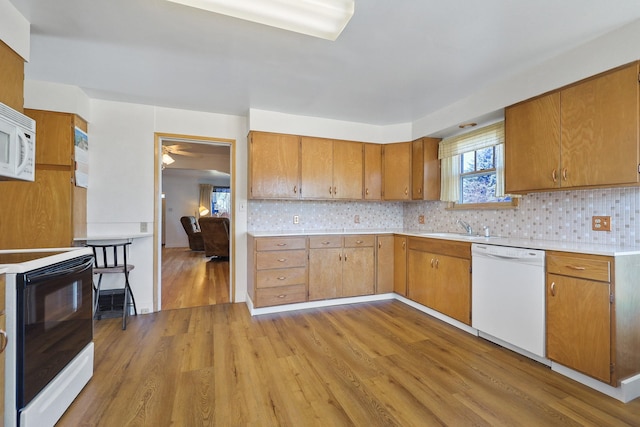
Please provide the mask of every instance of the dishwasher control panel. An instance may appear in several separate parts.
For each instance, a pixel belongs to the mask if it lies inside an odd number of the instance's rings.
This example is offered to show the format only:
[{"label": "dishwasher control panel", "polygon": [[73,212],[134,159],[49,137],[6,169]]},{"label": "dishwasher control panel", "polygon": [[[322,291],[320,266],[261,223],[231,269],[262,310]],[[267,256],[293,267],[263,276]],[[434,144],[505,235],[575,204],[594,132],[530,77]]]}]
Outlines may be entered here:
[{"label": "dishwasher control panel", "polygon": [[540,260],[544,261],[545,255],[545,251],[513,247],[500,246],[480,244],[472,244],[472,255],[486,255],[517,260]]}]

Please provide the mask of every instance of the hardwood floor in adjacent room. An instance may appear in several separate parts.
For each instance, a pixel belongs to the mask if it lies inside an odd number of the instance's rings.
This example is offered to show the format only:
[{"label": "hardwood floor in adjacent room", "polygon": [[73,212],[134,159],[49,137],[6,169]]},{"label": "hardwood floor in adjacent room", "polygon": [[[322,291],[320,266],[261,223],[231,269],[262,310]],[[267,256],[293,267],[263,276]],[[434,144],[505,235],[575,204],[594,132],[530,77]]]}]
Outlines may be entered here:
[{"label": "hardwood floor in adjacent room", "polygon": [[203,252],[192,251],[188,248],[162,248],[162,310],[186,308],[225,303],[229,303],[229,261],[206,257]]},{"label": "hardwood floor in adjacent room", "polygon": [[169,311],[131,317],[127,330],[122,332],[118,318],[95,322],[95,375],[62,418],[57,426],[366,426],[394,425],[403,426],[519,426],[638,426],[640,422],[640,399],[624,404],[566,378],[533,361],[446,324],[395,300],[250,317],[245,304],[227,304]]}]

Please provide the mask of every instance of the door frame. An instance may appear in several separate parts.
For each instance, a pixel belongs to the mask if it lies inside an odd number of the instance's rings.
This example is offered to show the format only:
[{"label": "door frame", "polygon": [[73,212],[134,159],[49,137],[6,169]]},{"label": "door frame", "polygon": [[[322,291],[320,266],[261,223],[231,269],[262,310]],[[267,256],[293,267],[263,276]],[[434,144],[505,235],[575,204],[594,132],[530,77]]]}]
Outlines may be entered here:
[{"label": "door frame", "polygon": [[214,144],[221,144],[230,146],[230,188],[232,204],[232,213],[230,217],[230,234],[229,293],[229,298],[231,303],[235,302],[236,284],[235,265],[236,267],[235,242],[235,221],[236,215],[233,209],[233,201],[235,201],[236,175],[235,169],[236,161],[236,140],[232,139],[168,133],[154,132],[154,219],[153,242],[154,247],[153,260],[153,312],[161,311],[161,284],[162,212],[162,204],[161,200],[162,192],[162,146],[163,140],[181,141],[187,143]]}]

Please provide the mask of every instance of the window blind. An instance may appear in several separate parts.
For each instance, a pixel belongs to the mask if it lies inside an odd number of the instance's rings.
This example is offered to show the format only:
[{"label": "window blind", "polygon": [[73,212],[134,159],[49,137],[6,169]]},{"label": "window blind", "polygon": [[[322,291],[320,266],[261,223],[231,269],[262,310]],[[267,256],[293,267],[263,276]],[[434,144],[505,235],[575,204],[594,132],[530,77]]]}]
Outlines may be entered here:
[{"label": "window blind", "polygon": [[503,144],[505,139],[504,134],[504,122],[503,121],[460,135],[443,139],[439,144],[439,159],[442,159],[459,155],[466,152],[473,151],[497,145]]}]

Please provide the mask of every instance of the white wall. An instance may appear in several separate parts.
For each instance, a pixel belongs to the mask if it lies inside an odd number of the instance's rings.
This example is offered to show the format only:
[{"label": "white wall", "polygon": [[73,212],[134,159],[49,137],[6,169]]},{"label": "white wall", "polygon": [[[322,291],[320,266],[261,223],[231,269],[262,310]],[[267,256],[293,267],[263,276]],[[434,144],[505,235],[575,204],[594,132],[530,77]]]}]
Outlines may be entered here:
[{"label": "white wall", "polygon": [[[246,119],[241,117],[164,108],[99,100],[91,100],[91,122],[89,126],[90,164],[90,175],[88,195],[88,234],[139,232],[140,222],[148,223],[151,230],[154,218],[154,168],[155,132],[235,140],[236,162],[232,167],[239,172],[235,185],[235,246],[232,258],[235,263],[236,301],[244,301],[246,293],[246,153]],[[132,248],[132,260],[137,266],[131,276],[132,286],[140,309],[151,311],[153,305],[153,239],[136,239]],[[241,210],[238,206],[243,200],[245,209]]]},{"label": "white wall", "polygon": [[487,115],[494,119],[496,110],[500,112],[504,107],[538,95],[621,65],[640,59],[640,19],[632,23],[514,76],[484,88],[453,104],[444,107],[418,120],[413,122],[413,139],[431,135],[446,135],[456,131],[458,124]]},{"label": "white wall", "polygon": [[25,61],[29,61],[30,57],[30,23],[21,14],[9,0],[0,0],[0,39],[8,46],[22,57]]}]

